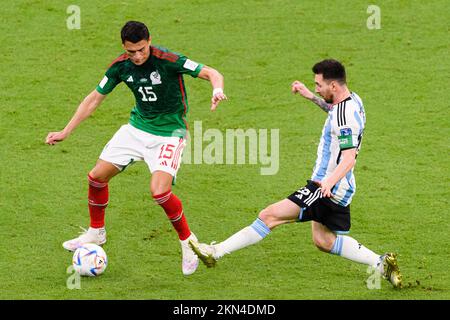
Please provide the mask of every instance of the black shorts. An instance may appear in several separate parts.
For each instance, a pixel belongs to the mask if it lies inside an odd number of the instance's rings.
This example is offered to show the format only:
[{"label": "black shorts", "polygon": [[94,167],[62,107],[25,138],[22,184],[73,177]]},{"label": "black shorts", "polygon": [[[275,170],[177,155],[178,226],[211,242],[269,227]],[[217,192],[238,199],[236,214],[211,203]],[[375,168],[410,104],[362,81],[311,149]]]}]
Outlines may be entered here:
[{"label": "black shorts", "polygon": [[[332,232],[339,233],[348,233],[351,227],[350,216],[350,206],[344,207],[334,203],[328,198],[318,198],[309,206],[300,208],[298,222],[304,222],[313,220],[322,224],[329,228]],[[286,198],[299,205],[298,199],[295,195],[299,192],[295,192]]]}]

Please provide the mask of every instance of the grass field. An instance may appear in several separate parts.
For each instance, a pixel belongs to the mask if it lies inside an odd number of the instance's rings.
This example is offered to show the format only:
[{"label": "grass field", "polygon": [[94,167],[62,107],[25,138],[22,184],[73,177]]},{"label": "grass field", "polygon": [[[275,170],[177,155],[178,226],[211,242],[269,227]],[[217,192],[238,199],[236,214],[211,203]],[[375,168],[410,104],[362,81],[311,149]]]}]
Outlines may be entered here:
[{"label": "grass field", "polygon": [[[30,1],[3,2],[0,9],[2,56],[0,63],[0,156],[0,299],[450,299],[450,231],[448,219],[450,188],[450,110],[448,95],[450,66],[449,23],[448,1],[380,1],[381,29],[369,30],[366,25],[368,5],[377,3],[365,1],[268,1],[132,1]],[[62,242],[75,236],[88,223],[86,175],[93,166],[104,145],[118,128],[127,121],[134,101],[126,86],[121,85],[105,100],[104,104],[65,141],[51,148],[43,143],[48,132],[62,129],[84,97],[97,85],[110,62],[122,52],[119,33],[124,21],[141,20],[149,26],[155,44],[162,45],[218,69],[225,76],[227,100],[214,114],[209,111],[210,85],[205,81],[185,77],[190,103],[189,124],[202,120],[203,129],[280,129],[280,167],[276,175],[260,175],[260,165],[188,164],[182,165],[174,191],[182,199],[190,227],[202,241],[222,240],[253,221],[260,209],[289,195],[310,176],[325,115],[320,109],[290,93],[290,83],[298,78],[313,88],[312,64],[327,57],[339,59],[346,65],[350,89],[358,93],[364,100],[367,118],[364,141],[356,168],[358,191],[352,202],[352,236],[376,252],[397,251],[406,288],[396,291],[384,280],[380,290],[368,290],[366,267],[319,251],[312,245],[310,223],[281,226],[261,243],[223,258],[215,269],[206,269],[202,264],[194,275],[183,278],[179,242],[162,210],[152,202],[149,192],[149,173],[145,164],[139,162],[110,182],[110,204],[107,210],[108,243],[104,246],[109,258],[109,267],[99,278],[82,278],[80,290],[69,290],[66,285],[71,255],[60,246]],[[70,30],[66,28],[67,6],[77,4],[81,10],[81,30]]]}]

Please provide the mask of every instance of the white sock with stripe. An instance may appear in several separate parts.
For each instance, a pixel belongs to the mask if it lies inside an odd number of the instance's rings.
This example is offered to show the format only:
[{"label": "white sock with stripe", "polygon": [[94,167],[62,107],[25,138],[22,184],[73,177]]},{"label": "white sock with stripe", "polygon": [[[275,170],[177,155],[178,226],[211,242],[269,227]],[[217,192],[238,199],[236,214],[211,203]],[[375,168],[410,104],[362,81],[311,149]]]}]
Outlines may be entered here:
[{"label": "white sock with stripe", "polygon": [[260,241],[266,237],[270,232],[270,230],[264,222],[258,218],[254,221],[252,225],[246,227],[236,233],[224,241],[220,243],[214,245],[215,249],[214,258],[219,259],[225,254],[229,254],[235,251],[254,244]]},{"label": "white sock with stripe", "polygon": [[330,252],[332,254],[338,255],[353,261],[375,267],[379,263],[380,256],[356,241],[354,238],[347,236],[337,235],[334,245]]}]

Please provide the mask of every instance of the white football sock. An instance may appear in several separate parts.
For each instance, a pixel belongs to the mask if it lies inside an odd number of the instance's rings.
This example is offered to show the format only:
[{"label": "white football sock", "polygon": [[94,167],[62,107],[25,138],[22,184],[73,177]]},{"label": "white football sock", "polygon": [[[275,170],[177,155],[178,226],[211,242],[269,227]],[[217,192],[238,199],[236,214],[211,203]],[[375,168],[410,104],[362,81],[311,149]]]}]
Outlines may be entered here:
[{"label": "white football sock", "polygon": [[106,231],[105,227],[96,228],[90,227],[89,226],[88,231],[89,233],[95,235],[101,235],[105,233]]},{"label": "white football sock", "polygon": [[337,235],[335,242],[332,249],[329,253],[335,254],[356,262],[376,267],[379,261],[380,256],[356,241],[356,240],[349,236]]},{"label": "white football sock", "polygon": [[214,245],[215,251],[214,258],[219,259],[225,254],[229,254],[235,251],[254,244],[260,241],[266,237],[270,232],[270,230],[264,222],[258,218],[254,222],[253,224],[244,228],[233,235],[224,241],[220,243]]}]

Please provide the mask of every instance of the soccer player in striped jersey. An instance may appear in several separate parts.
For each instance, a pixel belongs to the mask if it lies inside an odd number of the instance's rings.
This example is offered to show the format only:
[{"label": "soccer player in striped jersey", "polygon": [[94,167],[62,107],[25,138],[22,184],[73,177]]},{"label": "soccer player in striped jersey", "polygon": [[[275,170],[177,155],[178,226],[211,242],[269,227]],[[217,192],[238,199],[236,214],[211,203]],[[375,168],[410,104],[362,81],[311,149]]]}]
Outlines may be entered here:
[{"label": "soccer player in striped jersey", "polygon": [[182,250],[182,270],[184,275],[190,275],[197,269],[198,259],[189,246],[188,241],[197,241],[187,222],[180,199],[172,192],[171,188],[180,165],[187,130],[186,115],[188,111],[188,102],[183,78],[184,74],[210,81],[212,88],[211,111],[215,110],[219,102],[225,99],[223,76],[215,69],[191,60],[185,56],[151,44],[150,34],[145,24],[135,21],[128,21],[121,30],[122,44],[125,52],[112,62],[95,90],[90,93],[80,105],[72,118],[62,131],[49,133],[46,139],[46,144],[53,145],[67,138],[78,125],[92,114],[110,92],[121,82],[125,83],[133,93],[137,103],[131,112],[129,123],[122,126],[105,146],[95,166],[88,174],[88,205],[90,216],[90,228],[80,236],[62,243],[65,249],[73,251],[84,243],[95,243],[101,245],[106,242],[105,218],[105,209],[109,200],[108,184],[111,179],[135,161],[145,161],[152,174],[150,188],[154,201],[161,206],[178,234]]},{"label": "soccer player in striped jersey", "polygon": [[379,255],[370,250],[348,235],[350,228],[350,204],[357,188],[353,170],[361,144],[366,119],[363,105],[360,97],[346,86],[346,75],[344,66],[336,60],[328,59],[314,65],[312,69],[315,75],[316,92],[323,98],[316,97],[302,82],[296,81],[292,84],[292,91],[315,103],[328,114],[317,151],[317,159],[311,178],[306,185],[286,198],[263,209],[255,221],[222,242],[209,245],[192,241],[191,245],[198,256],[209,267],[214,266],[217,260],[225,255],[258,242],[265,238],[274,228],[284,223],[312,221],[312,236],[314,244],[322,251],[340,256],[356,262],[372,266],[395,287],[401,287],[401,276],[397,262],[396,254],[390,253]]}]

